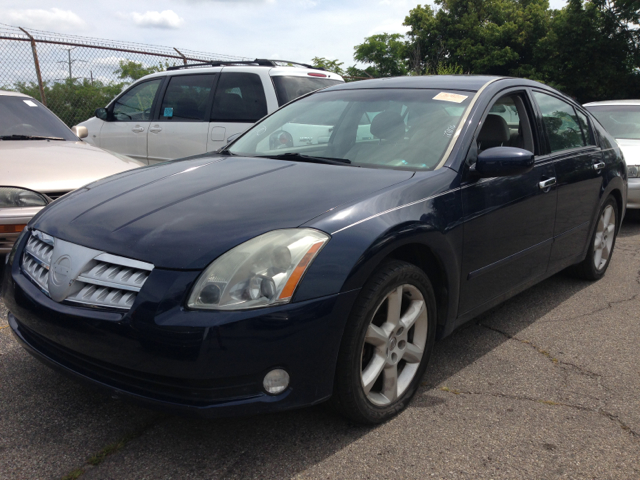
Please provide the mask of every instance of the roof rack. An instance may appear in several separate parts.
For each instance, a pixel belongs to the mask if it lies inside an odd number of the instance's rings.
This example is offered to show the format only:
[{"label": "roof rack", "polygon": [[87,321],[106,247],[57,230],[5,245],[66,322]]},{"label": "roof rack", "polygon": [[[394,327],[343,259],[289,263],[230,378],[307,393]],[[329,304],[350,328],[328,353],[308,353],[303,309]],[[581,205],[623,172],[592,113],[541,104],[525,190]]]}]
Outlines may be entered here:
[{"label": "roof rack", "polygon": [[323,68],[314,66],[298,62],[276,59],[254,59],[256,60],[242,61],[214,61],[181,65],[172,66],[167,68],[167,70],[178,70],[182,69],[212,66],[212,67],[219,66],[253,65],[256,66],[267,66],[272,67],[283,66],[280,64],[287,64],[319,70],[326,70]]}]

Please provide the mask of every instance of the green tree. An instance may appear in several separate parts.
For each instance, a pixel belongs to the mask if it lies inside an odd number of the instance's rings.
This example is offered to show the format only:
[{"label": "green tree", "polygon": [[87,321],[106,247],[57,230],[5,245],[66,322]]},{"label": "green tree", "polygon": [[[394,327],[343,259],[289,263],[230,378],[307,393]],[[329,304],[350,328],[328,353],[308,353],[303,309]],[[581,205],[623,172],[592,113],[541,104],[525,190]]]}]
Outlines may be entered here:
[{"label": "green tree", "polygon": [[163,66],[161,62],[158,65],[146,66],[138,62],[121,60],[119,63],[119,67],[114,73],[121,79],[135,81],[147,75],[165,70],[169,66],[167,62]]},{"label": "green tree", "polygon": [[341,67],[344,63],[337,60],[331,60],[324,57],[314,57],[312,60],[312,66],[316,68],[320,68],[330,72],[332,72],[342,76],[346,74],[345,70]]},{"label": "green tree", "polygon": [[404,75],[408,73],[406,57],[407,49],[402,35],[398,34],[390,34],[384,33],[367,37],[363,43],[354,47],[354,57],[357,62],[371,65],[363,70],[372,76],[377,77],[395,76]]}]

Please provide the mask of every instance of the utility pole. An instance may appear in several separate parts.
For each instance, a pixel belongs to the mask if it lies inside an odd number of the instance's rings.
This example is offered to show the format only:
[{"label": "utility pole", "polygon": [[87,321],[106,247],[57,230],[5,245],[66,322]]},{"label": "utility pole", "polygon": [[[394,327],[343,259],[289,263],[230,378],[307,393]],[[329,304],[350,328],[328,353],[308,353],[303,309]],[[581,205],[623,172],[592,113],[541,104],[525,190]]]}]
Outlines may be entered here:
[{"label": "utility pole", "polygon": [[74,59],[73,61],[71,58],[71,51],[78,47],[73,47],[69,48],[64,48],[61,50],[66,50],[68,54],[68,59],[67,61],[63,60],[56,63],[63,63],[68,64],[69,80],[73,81],[72,72],[72,67],[73,63],[78,62],[78,61],[87,63],[83,60]]}]

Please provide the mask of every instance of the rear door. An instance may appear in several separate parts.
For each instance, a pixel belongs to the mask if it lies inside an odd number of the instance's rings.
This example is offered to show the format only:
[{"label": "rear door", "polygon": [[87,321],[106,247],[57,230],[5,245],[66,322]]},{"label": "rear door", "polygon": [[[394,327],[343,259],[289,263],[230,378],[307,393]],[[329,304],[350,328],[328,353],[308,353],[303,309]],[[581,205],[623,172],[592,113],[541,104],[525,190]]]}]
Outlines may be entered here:
[{"label": "rear door", "polygon": [[109,121],[104,121],[101,129],[98,143],[101,148],[122,154],[147,163],[147,135],[154,105],[164,79],[162,77],[136,84],[118,97],[108,108]]},{"label": "rear door", "polygon": [[602,184],[602,170],[605,166],[602,160],[602,151],[596,144],[591,126],[585,114],[563,99],[548,92],[533,90],[533,95],[541,116],[546,140],[546,147],[556,172],[558,197],[554,234],[554,241],[550,261],[550,268],[558,269],[573,263],[581,256],[589,234],[591,223],[595,216]]},{"label": "rear door", "polygon": [[221,74],[216,89],[208,127],[208,133],[206,151],[214,151],[226,145],[229,137],[245,131],[268,113],[267,102],[263,80],[260,75],[256,73],[228,71],[224,69]]},{"label": "rear door", "polygon": [[155,115],[155,120],[150,124],[148,139],[148,153],[149,163],[156,163],[207,152],[207,139],[209,124],[208,119],[210,114],[215,83],[219,74],[213,73],[200,74],[178,75],[169,76],[167,84],[162,94],[162,99]]}]

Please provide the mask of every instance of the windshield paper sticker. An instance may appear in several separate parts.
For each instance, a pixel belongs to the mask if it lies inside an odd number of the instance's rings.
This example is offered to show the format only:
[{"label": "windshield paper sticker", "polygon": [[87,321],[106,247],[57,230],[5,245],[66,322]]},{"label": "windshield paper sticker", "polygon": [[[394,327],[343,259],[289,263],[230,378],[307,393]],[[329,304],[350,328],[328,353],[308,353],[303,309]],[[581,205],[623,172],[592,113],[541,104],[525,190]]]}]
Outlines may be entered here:
[{"label": "windshield paper sticker", "polygon": [[434,97],[433,96],[433,100],[447,101],[450,102],[460,103],[467,99],[469,97],[465,95],[454,94],[452,93],[441,92]]},{"label": "windshield paper sticker", "polygon": [[164,109],[164,113],[163,116],[166,117],[171,118],[173,115],[173,108],[169,107],[167,107]]},{"label": "windshield paper sticker", "polygon": [[23,100],[24,103],[31,107],[37,107],[37,104],[30,100]]}]

